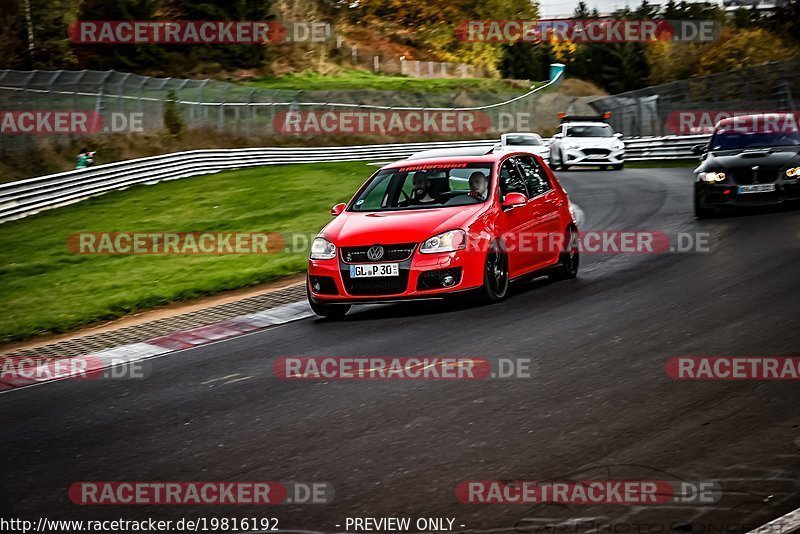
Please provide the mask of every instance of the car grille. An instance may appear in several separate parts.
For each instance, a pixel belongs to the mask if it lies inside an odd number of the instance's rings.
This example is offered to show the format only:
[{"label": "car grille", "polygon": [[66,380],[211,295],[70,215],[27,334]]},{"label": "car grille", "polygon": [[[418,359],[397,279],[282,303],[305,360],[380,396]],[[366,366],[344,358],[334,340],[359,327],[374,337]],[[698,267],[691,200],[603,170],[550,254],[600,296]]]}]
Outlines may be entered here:
[{"label": "car grille", "polygon": [[610,151],[606,149],[592,148],[585,148],[581,151],[586,155],[608,156],[610,153]]},{"label": "car grille", "polygon": [[415,248],[415,244],[406,244],[382,245],[384,252],[382,257],[376,260],[372,260],[367,257],[367,252],[372,246],[354,247],[345,247],[341,249],[341,257],[344,262],[349,263],[366,263],[389,262],[398,262],[406,260],[411,256]]},{"label": "car grille", "polygon": [[345,287],[348,293],[352,295],[391,295],[405,292],[409,276],[409,270],[401,268],[397,277],[378,277],[350,279],[348,271],[342,271],[343,279]]},{"label": "car grille", "polygon": [[780,169],[776,167],[763,167],[759,166],[758,170],[754,171],[751,167],[744,167],[731,170],[731,175],[734,182],[740,185],[748,185],[756,183],[771,183],[776,181],[780,173]]}]

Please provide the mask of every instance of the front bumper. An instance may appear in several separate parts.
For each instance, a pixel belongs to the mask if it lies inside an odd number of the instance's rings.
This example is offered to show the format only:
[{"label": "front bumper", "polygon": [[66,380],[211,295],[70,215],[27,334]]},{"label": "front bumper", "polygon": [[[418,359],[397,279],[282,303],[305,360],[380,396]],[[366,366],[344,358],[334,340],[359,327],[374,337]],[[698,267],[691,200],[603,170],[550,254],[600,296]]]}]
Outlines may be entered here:
[{"label": "front bumper", "polygon": [[780,204],[786,201],[795,201],[800,200],[800,180],[779,180],[775,181],[775,191],[755,193],[740,193],[737,185],[731,181],[720,183],[709,183],[704,181],[696,180],[694,190],[696,200],[699,205],[707,207],[729,206],[733,207],[762,206]]},{"label": "front bumper", "polygon": [[[416,251],[406,261],[389,263],[398,263],[400,276],[396,277],[379,277],[354,279],[350,277],[350,266],[358,263],[346,263],[339,257],[329,260],[309,260],[308,271],[308,284],[312,300],[319,303],[370,303],[417,299],[436,299],[479,288],[483,283],[483,261],[476,252],[463,250],[449,253],[421,254]],[[446,286],[442,283],[448,275],[455,282]]]},{"label": "front bumper", "polygon": [[564,164],[569,165],[619,165],[624,163],[625,153],[624,149],[613,150],[597,149],[571,149],[563,151],[564,159]]}]

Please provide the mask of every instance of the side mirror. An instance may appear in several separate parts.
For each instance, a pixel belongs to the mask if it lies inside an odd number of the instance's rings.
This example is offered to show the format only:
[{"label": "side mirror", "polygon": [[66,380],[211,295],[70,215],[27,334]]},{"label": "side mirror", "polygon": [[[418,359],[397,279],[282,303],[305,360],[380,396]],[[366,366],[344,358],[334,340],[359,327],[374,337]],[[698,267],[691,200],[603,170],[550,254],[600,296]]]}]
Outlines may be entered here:
[{"label": "side mirror", "polygon": [[517,192],[511,192],[506,194],[501,204],[504,209],[506,209],[526,204],[527,198],[524,194]]},{"label": "side mirror", "polygon": [[331,215],[336,216],[340,215],[344,210],[346,208],[346,204],[344,203],[341,203],[334,205],[330,212]]},{"label": "side mirror", "polygon": [[622,133],[618,133],[620,132],[614,134],[614,136],[615,138],[620,139],[623,137]]},{"label": "side mirror", "polygon": [[692,148],[692,153],[699,156],[700,155],[704,152],[705,146],[701,144],[697,144],[699,145],[694,145]]},{"label": "side mirror", "polygon": [[555,139],[563,138],[563,133],[558,133],[553,136],[554,140]]}]

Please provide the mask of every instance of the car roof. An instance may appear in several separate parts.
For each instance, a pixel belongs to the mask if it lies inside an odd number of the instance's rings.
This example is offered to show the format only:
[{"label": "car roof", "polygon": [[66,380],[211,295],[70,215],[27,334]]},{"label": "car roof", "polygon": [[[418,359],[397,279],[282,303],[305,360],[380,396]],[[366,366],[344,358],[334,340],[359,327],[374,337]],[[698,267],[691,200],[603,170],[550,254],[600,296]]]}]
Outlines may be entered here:
[{"label": "car roof", "polygon": [[777,119],[795,115],[793,113],[779,112],[775,112],[773,113],[755,113],[740,115],[723,119],[717,122],[714,129],[731,125],[741,121],[744,119],[750,119],[756,117],[774,117]]},{"label": "car roof", "polygon": [[578,121],[574,122],[565,122],[561,124],[569,126],[609,126],[608,123],[600,121]]},{"label": "car roof", "polygon": [[444,148],[427,150],[415,153],[405,159],[407,160],[415,160],[436,158],[451,157],[481,156],[491,152],[495,148],[495,143],[491,144],[477,146],[450,148]]},{"label": "car roof", "polygon": [[532,132],[510,132],[502,134],[502,137],[511,136],[533,136],[541,138],[541,137],[538,133]]}]

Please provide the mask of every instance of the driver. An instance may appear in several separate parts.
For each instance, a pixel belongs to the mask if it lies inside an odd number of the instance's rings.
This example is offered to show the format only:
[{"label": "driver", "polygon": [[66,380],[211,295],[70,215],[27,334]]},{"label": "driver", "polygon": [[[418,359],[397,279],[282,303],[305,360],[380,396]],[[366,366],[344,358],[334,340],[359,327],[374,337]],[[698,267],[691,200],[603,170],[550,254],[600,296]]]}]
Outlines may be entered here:
[{"label": "driver", "polygon": [[472,197],[482,201],[487,199],[488,185],[488,180],[486,175],[483,172],[477,171],[471,174],[469,178],[470,191],[468,194]]},{"label": "driver", "polygon": [[426,171],[416,171],[412,180],[413,188],[411,198],[399,204],[405,206],[423,204],[428,204],[440,202],[440,199],[432,193],[429,175]]}]

